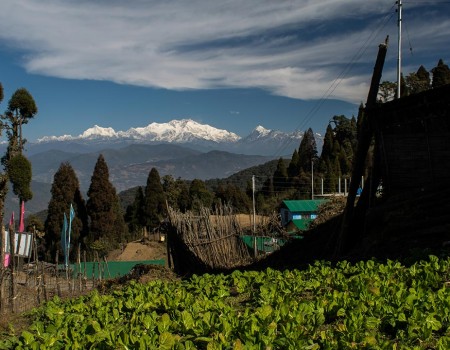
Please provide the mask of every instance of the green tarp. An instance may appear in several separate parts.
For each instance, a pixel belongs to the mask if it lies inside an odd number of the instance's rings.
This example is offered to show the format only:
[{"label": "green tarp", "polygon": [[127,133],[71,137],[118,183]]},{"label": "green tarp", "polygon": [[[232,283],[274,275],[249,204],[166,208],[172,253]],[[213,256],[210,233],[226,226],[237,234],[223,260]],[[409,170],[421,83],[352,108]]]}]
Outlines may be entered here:
[{"label": "green tarp", "polygon": [[[91,262],[81,263],[81,265],[75,264],[69,264],[70,269],[73,273],[73,277],[77,277],[79,272],[84,275],[85,270],[86,272],[86,277],[89,278],[96,277],[94,278],[99,278],[100,272],[103,279],[119,277],[128,274],[133,267],[138,264],[151,265],[158,265],[165,266],[165,259],[161,259],[159,260],[126,261],[96,262]],[[61,271],[64,271],[64,265],[58,265],[58,269]]]},{"label": "green tarp", "polygon": [[263,236],[259,236],[243,235],[245,236],[240,236],[243,241],[250,249],[254,250],[254,240],[256,237],[256,242],[257,250],[269,253],[279,249],[279,247],[283,246],[287,241],[283,239]]}]

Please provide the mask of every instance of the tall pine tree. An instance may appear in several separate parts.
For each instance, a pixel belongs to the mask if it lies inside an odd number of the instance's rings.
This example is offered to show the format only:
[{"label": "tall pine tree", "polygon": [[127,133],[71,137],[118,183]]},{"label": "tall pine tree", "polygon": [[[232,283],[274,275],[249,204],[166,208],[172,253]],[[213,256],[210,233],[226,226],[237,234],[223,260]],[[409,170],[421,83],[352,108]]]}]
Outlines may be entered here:
[{"label": "tall pine tree", "polygon": [[159,226],[167,214],[165,194],[162,186],[160,176],[156,168],[152,168],[148,175],[147,182],[145,190],[144,208],[144,221],[147,228],[151,230]]},{"label": "tall pine tree", "polygon": [[287,173],[290,180],[291,179],[297,176],[298,176],[300,170],[299,167],[299,157],[297,149],[295,149],[293,153],[292,157],[287,169]]},{"label": "tall pine tree", "polygon": [[127,236],[128,230],[123,219],[123,215],[121,211],[119,200],[114,187],[109,180],[109,170],[106,162],[102,154],[100,154],[96,163],[88,192],[87,211],[90,218],[90,227],[89,234],[90,248],[98,251],[101,255],[106,254],[108,250],[116,248],[120,242]]},{"label": "tall pine tree", "polygon": [[430,89],[431,85],[430,74],[425,68],[422,64],[415,73],[410,73],[406,78],[406,82],[408,86],[409,93],[412,94],[416,94],[423,91]]},{"label": "tall pine tree", "polygon": [[450,84],[450,68],[444,63],[442,59],[441,58],[438,62],[437,66],[432,69],[433,80],[432,81],[432,87],[435,88],[446,85],[446,84]]},{"label": "tall pine tree", "polygon": [[280,157],[277,164],[277,167],[274,173],[273,177],[273,181],[274,191],[276,192],[280,192],[285,190],[288,186],[288,174],[287,169],[285,163],[285,161]]},{"label": "tall pine tree", "polygon": [[45,241],[47,250],[46,253],[48,260],[53,260],[58,249],[61,253],[62,258],[61,233],[63,224],[64,212],[68,218],[71,203],[75,212],[75,216],[72,223],[71,232],[71,250],[72,258],[79,243],[84,244],[84,239],[87,235],[88,229],[88,221],[85,203],[79,188],[79,182],[75,172],[70,163],[66,162],[61,164],[58,170],[55,174],[51,190],[51,198],[48,207],[48,212],[45,224]]},{"label": "tall pine tree", "polygon": [[317,147],[313,131],[310,127],[304,134],[300,144],[298,153],[299,157],[299,170],[307,173],[311,173],[311,167],[312,163],[317,157]]},{"label": "tall pine tree", "polygon": [[144,208],[145,201],[144,200],[144,193],[142,187],[138,185],[135,195],[133,203],[128,206],[126,210],[125,219],[128,225],[129,232],[131,233],[138,234],[141,229],[145,227]]}]

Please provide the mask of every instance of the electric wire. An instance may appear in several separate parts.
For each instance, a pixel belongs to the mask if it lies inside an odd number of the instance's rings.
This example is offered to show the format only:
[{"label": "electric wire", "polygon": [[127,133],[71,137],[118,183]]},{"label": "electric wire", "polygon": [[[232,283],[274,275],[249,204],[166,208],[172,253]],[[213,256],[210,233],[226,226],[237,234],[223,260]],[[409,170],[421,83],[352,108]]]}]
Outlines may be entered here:
[{"label": "electric wire", "polygon": [[[392,11],[395,5],[392,5],[388,12],[383,17],[380,21],[381,25],[377,25],[378,29],[377,30],[373,30],[363,44],[354,55],[350,61],[333,81],[321,97],[306,114],[303,121],[295,128],[295,132],[297,132],[305,127],[305,126],[315,115],[339,85],[346,77],[358,60],[362,57],[369,47],[369,43],[373,40],[374,37],[378,36],[380,31],[385,28],[394,15]],[[273,155],[273,157],[280,156],[293,141],[287,140],[277,149]]]}]

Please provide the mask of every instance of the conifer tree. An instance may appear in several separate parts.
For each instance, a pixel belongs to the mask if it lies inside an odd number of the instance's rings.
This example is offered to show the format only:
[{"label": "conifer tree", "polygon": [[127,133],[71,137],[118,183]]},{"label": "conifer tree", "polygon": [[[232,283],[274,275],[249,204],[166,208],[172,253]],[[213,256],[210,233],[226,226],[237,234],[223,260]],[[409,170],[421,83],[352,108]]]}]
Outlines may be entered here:
[{"label": "conifer tree", "polygon": [[178,208],[177,201],[177,197],[178,199],[180,189],[178,188],[177,183],[174,178],[170,175],[164,175],[162,178],[162,183],[163,191],[165,195],[165,197],[169,206],[173,208]]},{"label": "conifer tree", "polygon": [[299,170],[300,172],[299,165],[299,157],[297,149],[295,149],[293,153],[292,157],[287,169],[288,178],[291,180],[295,177],[299,175]]},{"label": "conifer tree", "polygon": [[88,220],[86,211],[85,202],[79,188],[79,182],[75,172],[70,164],[67,162],[61,164],[58,170],[55,174],[51,190],[51,198],[48,207],[47,217],[45,223],[45,242],[47,249],[47,259],[52,261],[55,257],[56,250],[60,251],[62,257],[62,248],[60,244],[64,217],[65,212],[68,219],[69,212],[71,203],[75,212],[75,216],[72,223],[71,232],[71,251],[72,255],[80,242],[84,247],[83,239],[87,236],[88,228]]},{"label": "conifer tree", "polygon": [[432,83],[432,87],[435,88],[446,85],[446,84],[450,84],[450,70],[449,66],[444,63],[442,59],[441,58],[438,62],[437,66],[435,67],[431,70],[433,77]]},{"label": "conifer tree", "polygon": [[90,218],[90,227],[89,234],[90,248],[98,251],[101,255],[106,254],[108,250],[117,247],[121,239],[127,235],[127,228],[124,221],[117,216],[123,216],[121,212],[119,200],[114,187],[109,180],[109,172],[107,164],[102,154],[100,153],[91,178],[91,183],[88,191],[87,212]]},{"label": "conifer tree", "polygon": [[147,182],[145,190],[144,220],[146,227],[151,230],[159,226],[162,221],[167,214],[166,203],[164,191],[161,182],[160,176],[156,168],[152,168],[148,175]]},{"label": "conifer tree", "polygon": [[332,127],[329,123],[328,125],[325,133],[324,140],[322,150],[319,163],[319,170],[324,173],[330,169],[327,165],[330,161],[333,155],[332,156],[334,141],[334,132]]},{"label": "conifer tree", "polygon": [[311,162],[317,158],[317,147],[313,131],[310,127],[304,134],[300,144],[298,153],[299,157],[299,166],[300,170],[306,173],[311,173]]},{"label": "conifer tree", "polygon": [[324,175],[325,173],[324,182],[324,189],[325,193],[333,193],[336,191],[337,185],[337,178],[336,176],[334,167],[332,165],[331,161],[328,159],[325,164],[325,168]]},{"label": "conifer tree", "polygon": [[406,78],[406,82],[408,86],[409,92],[411,94],[416,94],[423,91],[430,89],[431,85],[430,74],[425,68],[422,64],[417,71],[417,72],[410,73]]},{"label": "conifer tree", "polygon": [[202,206],[207,208],[211,207],[213,200],[213,194],[207,189],[205,184],[203,180],[198,179],[194,179],[191,183],[189,187],[189,195],[191,203],[190,209],[194,211],[198,211]]},{"label": "conifer tree", "polygon": [[183,213],[190,209],[190,204],[191,204],[188,184],[184,181],[180,179],[176,181],[179,192],[177,200],[178,209]]},{"label": "conifer tree", "polygon": [[120,243],[128,241],[130,236],[129,233],[128,228],[125,222],[123,209],[121,205],[119,196],[116,193],[115,200],[113,203],[114,223],[114,227],[115,229],[113,233],[116,237],[117,241],[113,243],[113,247],[117,246],[116,242],[120,242]]},{"label": "conifer tree", "polygon": [[274,173],[273,178],[273,184],[274,190],[275,192],[279,192],[285,190],[287,186],[288,180],[288,175],[285,163],[285,161],[280,157],[277,164],[277,167]]},{"label": "conifer tree", "polygon": [[275,193],[274,188],[273,176],[269,176],[264,182],[262,187],[261,192],[265,198],[268,198],[274,196]]},{"label": "conifer tree", "polygon": [[128,225],[128,229],[130,233],[136,233],[145,226],[144,209],[144,203],[145,205],[144,197],[144,193],[142,188],[143,187],[139,186],[137,187],[133,203],[128,206],[126,210],[125,219]]}]

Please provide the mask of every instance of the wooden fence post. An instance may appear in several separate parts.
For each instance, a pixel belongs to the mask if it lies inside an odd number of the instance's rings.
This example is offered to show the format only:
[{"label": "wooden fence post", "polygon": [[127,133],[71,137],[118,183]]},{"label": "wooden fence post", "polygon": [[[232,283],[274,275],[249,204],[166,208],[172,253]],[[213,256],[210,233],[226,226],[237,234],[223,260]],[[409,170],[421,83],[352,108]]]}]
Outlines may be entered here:
[{"label": "wooden fence post", "polygon": [[10,275],[9,298],[10,309],[13,314],[15,311],[15,280],[14,276],[15,272],[15,231],[14,222],[11,222],[13,223],[9,225],[9,232],[10,254],[10,259],[9,263]]},{"label": "wooden fence post", "polygon": [[57,289],[58,296],[61,297],[61,292],[59,278],[59,270],[58,266],[59,258],[59,250],[56,251],[55,263],[56,261],[55,272],[55,281]]}]

